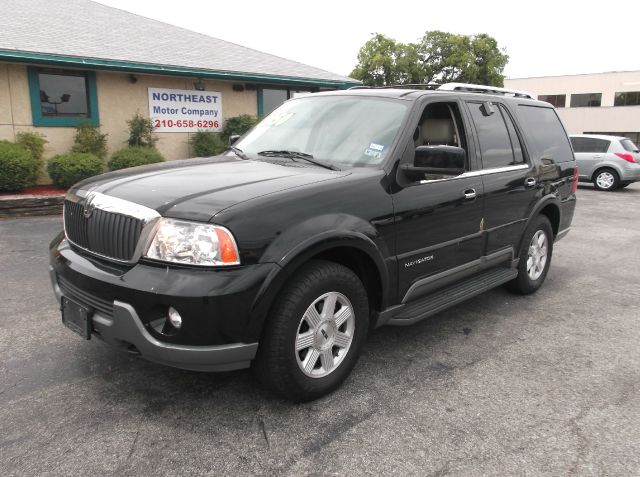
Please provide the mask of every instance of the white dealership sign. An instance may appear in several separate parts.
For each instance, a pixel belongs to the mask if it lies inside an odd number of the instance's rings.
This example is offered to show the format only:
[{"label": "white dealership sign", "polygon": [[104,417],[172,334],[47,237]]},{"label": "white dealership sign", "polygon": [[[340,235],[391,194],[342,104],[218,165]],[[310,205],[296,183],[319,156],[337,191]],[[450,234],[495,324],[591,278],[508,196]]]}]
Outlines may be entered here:
[{"label": "white dealership sign", "polygon": [[202,130],[211,131],[222,131],[222,96],[220,92],[208,91],[180,90],[170,89],[148,88],[149,114],[152,124],[157,132],[194,132]]}]

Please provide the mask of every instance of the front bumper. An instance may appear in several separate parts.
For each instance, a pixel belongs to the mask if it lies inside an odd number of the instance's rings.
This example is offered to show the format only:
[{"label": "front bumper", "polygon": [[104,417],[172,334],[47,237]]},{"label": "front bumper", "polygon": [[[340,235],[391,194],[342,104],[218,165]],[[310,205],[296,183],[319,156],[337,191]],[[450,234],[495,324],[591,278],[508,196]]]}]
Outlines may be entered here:
[{"label": "front bumper", "polygon": [[[91,258],[73,250],[66,240],[59,238],[51,244],[50,275],[55,295],[59,302],[63,295],[91,309],[93,329],[92,335],[112,345],[137,354],[151,361],[179,368],[202,371],[224,371],[248,367],[258,348],[256,333],[250,333],[253,312],[260,294],[269,278],[278,266],[274,264],[264,264],[242,267],[227,271],[183,269],[146,264],[140,264],[126,268],[118,268]],[[168,306],[174,306],[183,315],[183,327],[175,333],[166,336],[153,324]]]}]

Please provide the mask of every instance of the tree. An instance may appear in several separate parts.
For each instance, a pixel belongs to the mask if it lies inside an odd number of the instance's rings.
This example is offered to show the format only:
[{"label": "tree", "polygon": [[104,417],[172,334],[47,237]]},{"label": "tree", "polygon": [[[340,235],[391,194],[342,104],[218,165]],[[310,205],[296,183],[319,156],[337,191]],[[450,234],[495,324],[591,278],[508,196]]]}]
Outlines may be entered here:
[{"label": "tree", "polygon": [[439,31],[428,31],[418,43],[403,44],[381,34],[377,33],[363,45],[358,54],[358,64],[350,75],[369,86],[415,83],[425,84],[430,83],[460,82],[502,86],[504,79],[503,72],[508,60],[506,53],[498,47],[497,41],[488,34],[462,35]]}]

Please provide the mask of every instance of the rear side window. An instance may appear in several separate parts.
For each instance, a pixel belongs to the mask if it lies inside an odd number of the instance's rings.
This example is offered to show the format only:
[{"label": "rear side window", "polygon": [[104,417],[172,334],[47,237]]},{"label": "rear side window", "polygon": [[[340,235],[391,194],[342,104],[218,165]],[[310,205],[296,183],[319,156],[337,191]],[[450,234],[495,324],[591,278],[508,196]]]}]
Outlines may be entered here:
[{"label": "rear side window", "polygon": [[[498,105],[492,104],[489,112],[486,106],[490,103],[479,103],[471,102],[466,104],[468,104],[475,124],[481,151],[483,168],[485,169],[509,166],[516,163],[509,133],[502,110]],[[520,148],[520,163],[522,163],[522,153]]]},{"label": "rear side window", "polygon": [[596,138],[580,137],[572,137],[570,139],[574,149],[574,152],[579,153],[604,153],[608,151],[610,145],[610,141]]},{"label": "rear side window", "polygon": [[567,135],[554,109],[542,107],[525,105],[518,105],[518,115],[524,127],[525,138],[530,142],[536,156],[542,160],[549,160],[556,163],[570,161],[574,160],[574,158]]},{"label": "rear side window", "polygon": [[633,152],[639,152],[637,146],[629,139],[624,139],[620,141],[623,147],[626,151]]}]

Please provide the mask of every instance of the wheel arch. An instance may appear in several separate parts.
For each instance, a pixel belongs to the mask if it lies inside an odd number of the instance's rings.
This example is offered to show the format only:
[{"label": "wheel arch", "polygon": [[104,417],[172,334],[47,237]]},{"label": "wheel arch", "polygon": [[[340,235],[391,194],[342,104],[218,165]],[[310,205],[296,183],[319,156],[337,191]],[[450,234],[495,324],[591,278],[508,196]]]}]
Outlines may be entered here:
[{"label": "wheel arch", "polygon": [[594,169],[589,180],[593,181],[599,172],[600,172],[604,169],[612,169],[617,173],[619,180],[622,180],[623,171],[618,165],[612,162],[604,162],[597,165]]}]

